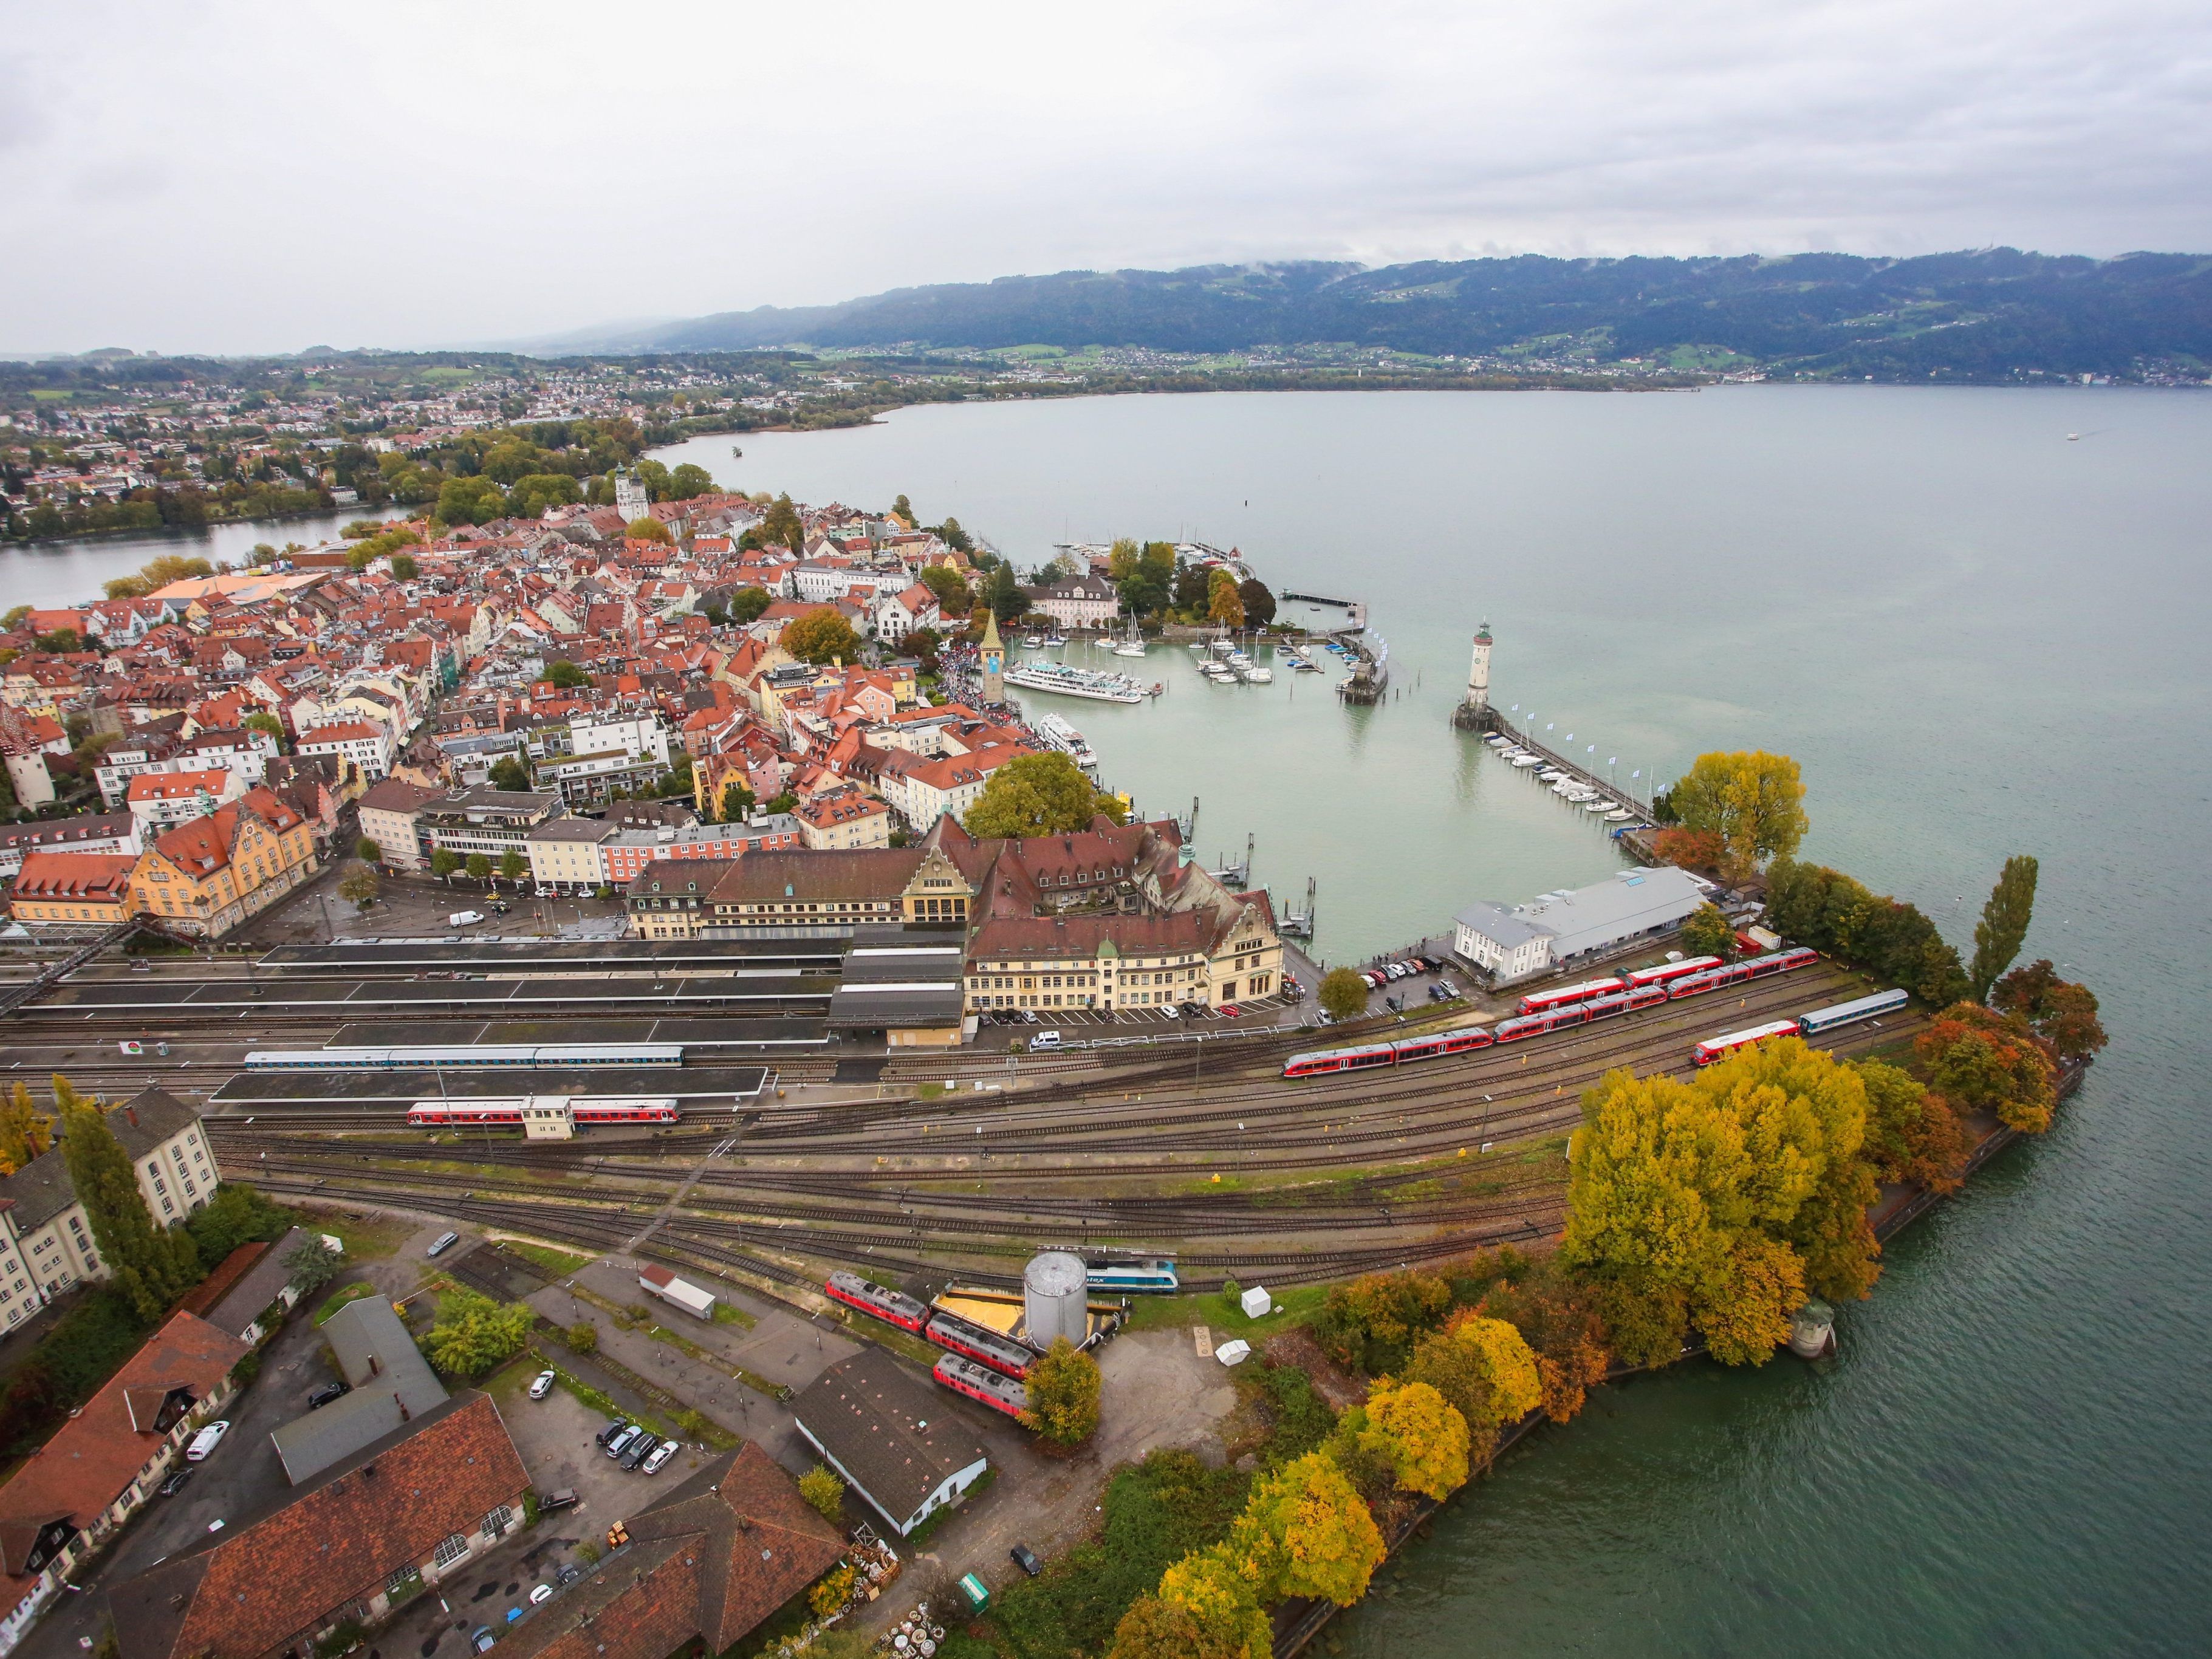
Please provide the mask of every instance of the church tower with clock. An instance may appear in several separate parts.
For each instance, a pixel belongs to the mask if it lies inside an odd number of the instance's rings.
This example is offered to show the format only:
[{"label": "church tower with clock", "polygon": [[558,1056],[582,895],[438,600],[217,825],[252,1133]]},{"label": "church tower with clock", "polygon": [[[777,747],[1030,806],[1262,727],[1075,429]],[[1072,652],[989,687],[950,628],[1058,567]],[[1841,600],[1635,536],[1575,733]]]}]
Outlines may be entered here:
[{"label": "church tower with clock", "polygon": [[996,626],[995,614],[987,610],[987,622],[980,648],[981,681],[981,696],[987,704],[996,704],[1005,701],[1002,676],[1005,650]]}]

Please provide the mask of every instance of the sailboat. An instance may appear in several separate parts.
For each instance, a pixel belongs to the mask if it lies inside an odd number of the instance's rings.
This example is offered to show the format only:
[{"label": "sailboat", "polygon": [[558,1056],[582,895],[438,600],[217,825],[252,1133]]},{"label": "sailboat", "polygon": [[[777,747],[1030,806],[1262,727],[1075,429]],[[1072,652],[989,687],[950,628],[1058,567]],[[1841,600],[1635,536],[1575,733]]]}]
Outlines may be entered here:
[{"label": "sailboat", "polygon": [[1128,629],[1126,637],[1111,647],[1113,654],[1127,657],[1142,658],[1147,653],[1136,616],[1132,615],[1129,620]]}]

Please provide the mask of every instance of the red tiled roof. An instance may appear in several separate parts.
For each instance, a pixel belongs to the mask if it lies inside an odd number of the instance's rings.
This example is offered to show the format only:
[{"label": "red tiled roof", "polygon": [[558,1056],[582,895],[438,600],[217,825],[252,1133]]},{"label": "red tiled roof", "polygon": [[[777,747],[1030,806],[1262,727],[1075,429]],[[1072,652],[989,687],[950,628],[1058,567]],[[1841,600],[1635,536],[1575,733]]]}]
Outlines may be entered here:
[{"label": "red tiled roof", "polygon": [[175,1314],[0,1490],[0,1567],[16,1578],[21,1594],[21,1545],[49,1520],[68,1516],[81,1530],[119,1496],[160,1447],[161,1436],[134,1423],[131,1395],[143,1402],[145,1390],[186,1387],[197,1401],[214,1394],[230,1369],[248,1352],[247,1346],[189,1312]]}]

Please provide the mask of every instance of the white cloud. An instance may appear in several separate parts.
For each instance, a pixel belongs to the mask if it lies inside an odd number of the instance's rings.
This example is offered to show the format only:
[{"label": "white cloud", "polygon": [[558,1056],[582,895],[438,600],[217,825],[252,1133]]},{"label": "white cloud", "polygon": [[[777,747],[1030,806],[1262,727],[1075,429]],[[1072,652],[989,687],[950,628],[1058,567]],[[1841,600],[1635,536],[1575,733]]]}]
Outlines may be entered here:
[{"label": "white cloud", "polygon": [[1044,7],[847,3],[228,4],[179,9],[83,0],[70,7],[15,8],[0,52],[0,149],[9,157],[15,256],[0,264],[0,346],[70,349],[112,343],[230,350],[514,337],[622,317],[820,302],[893,286],[1064,268],[1319,255],[1379,261],[1488,252],[1914,252],[1997,243],[2091,253],[2212,246],[2212,13],[2179,0],[1772,3],[1769,0],[1561,0],[1561,3]]}]

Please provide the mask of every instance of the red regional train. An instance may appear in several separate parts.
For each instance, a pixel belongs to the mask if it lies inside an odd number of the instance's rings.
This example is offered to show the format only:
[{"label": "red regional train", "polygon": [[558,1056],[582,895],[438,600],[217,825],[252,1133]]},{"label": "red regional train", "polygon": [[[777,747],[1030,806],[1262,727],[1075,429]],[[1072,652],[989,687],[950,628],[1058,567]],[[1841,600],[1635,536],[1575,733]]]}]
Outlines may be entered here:
[{"label": "red regional train", "polygon": [[941,1310],[933,1310],[916,1299],[843,1270],[837,1270],[824,1283],[825,1292],[841,1303],[921,1335],[932,1342],[1017,1380],[1026,1377],[1036,1357],[1020,1343],[976,1323]]},{"label": "red regional train", "polygon": [[1027,1384],[984,1367],[960,1355],[949,1352],[941,1357],[933,1369],[934,1379],[945,1387],[1008,1415],[1020,1419],[1029,1408]]},{"label": "red regional train", "polygon": [[[501,1098],[428,1100],[416,1103],[407,1114],[410,1127],[465,1126],[522,1126],[524,1109],[530,1097]],[[669,1097],[571,1097],[568,1103],[574,1124],[675,1123],[680,1119],[678,1102]]]},{"label": "red regional train", "polygon": [[1636,984],[1637,975],[1586,982],[1552,994],[1553,1006],[1506,1019],[1490,1028],[1466,1028],[1450,1032],[1293,1055],[1284,1065],[1283,1076],[1297,1078],[1386,1066],[1470,1051],[1531,1036],[1808,966],[1819,960],[1817,953],[1802,946],[1729,964],[1701,965],[1715,959],[1699,958],[1644,971],[1644,982]]}]

